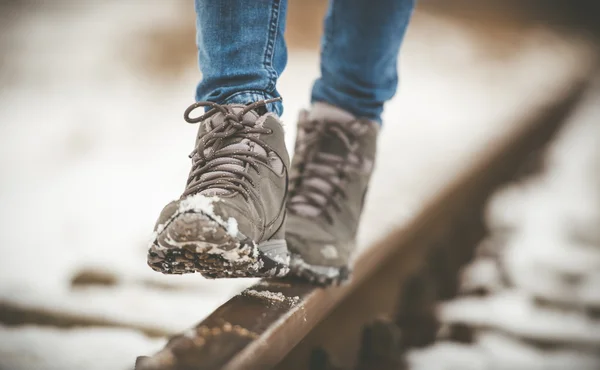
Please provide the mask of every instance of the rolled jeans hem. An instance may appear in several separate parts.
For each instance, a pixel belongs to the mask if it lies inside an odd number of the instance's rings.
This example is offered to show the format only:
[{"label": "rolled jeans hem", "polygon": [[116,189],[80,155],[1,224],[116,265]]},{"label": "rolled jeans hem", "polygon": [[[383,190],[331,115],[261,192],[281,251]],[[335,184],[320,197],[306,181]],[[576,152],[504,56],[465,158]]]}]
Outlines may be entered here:
[{"label": "rolled jeans hem", "polygon": [[[237,92],[216,103],[223,104],[244,104],[244,105],[258,101],[270,99],[275,98],[280,96],[263,91],[248,90],[244,91]],[[277,101],[266,105],[267,109],[271,112],[275,113],[280,117],[283,113],[283,105],[281,101]]]}]

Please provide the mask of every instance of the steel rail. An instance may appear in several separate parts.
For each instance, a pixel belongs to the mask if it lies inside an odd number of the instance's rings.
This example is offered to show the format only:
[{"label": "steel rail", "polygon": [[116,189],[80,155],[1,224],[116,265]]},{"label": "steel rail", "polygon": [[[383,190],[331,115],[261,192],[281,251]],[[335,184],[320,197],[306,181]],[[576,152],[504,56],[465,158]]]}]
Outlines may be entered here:
[{"label": "steel rail", "polygon": [[[405,276],[425,260],[428,251],[451,233],[459,224],[481,222],[480,212],[486,198],[497,186],[512,176],[520,167],[520,159],[533,150],[540,148],[550,139],[577,103],[586,85],[585,78],[575,82],[545,107],[530,114],[522,123],[488,148],[467,171],[460,174],[427,204],[409,223],[394,231],[380,242],[365,250],[358,256],[352,280],[343,286],[325,289],[292,280],[263,280],[225,303],[192,329],[170,339],[163,350],[150,357],[138,357],[135,370],[157,370],[268,369],[278,365],[283,369],[307,368],[303,359],[313,342],[325,341],[326,331],[314,330],[342,301],[346,302],[360,291],[379,291],[384,295],[387,288],[375,283],[382,281],[376,276],[386,271]],[[328,331],[339,329],[336,333],[338,339],[359,331],[363,322],[385,310],[381,304],[360,308],[344,303],[342,318],[353,316],[353,320],[324,320],[337,323]],[[477,217],[461,217],[461,214],[477,215]],[[357,350],[357,344],[345,347]],[[361,311],[349,316],[347,311]],[[351,356],[351,351],[346,350],[344,355]],[[391,303],[396,295],[391,294]],[[398,290],[397,283],[392,289]],[[354,319],[358,315],[363,319]]]}]

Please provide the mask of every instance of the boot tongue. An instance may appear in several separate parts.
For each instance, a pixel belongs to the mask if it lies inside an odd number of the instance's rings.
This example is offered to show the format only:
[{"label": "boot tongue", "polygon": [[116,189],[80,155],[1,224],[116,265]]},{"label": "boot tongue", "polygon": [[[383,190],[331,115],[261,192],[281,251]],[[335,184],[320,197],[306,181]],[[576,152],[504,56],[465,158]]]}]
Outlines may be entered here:
[{"label": "boot tongue", "polygon": [[[211,171],[201,175],[199,179],[201,181],[207,181],[229,176],[235,176],[231,173],[236,170],[241,172],[245,170],[246,165],[243,161],[228,157],[226,158],[220,158],[213,161],[214,166]],[[258,153],[265,156],[267,155],[266,151],[258,145],[254,145],[249,139],[242,139],[241,141],[227,145],[219,150],[235,150],[239,152],[250,151]],[[199,193],[207,196],[222,195],[231,193],[231,191],[227,189],[217,188],[209,188]],[[207,149],[205,153],[209,150]]]},{"label": "boot tongue", "polygon": [[[303,184],[320,190],[320,193],[310,192],[302,192],[292,198],[292,203],[295,201],[300,203],[295,205],[296,211],[307,217],[317,217],[321,212],[322,207],[304,203],[306,199],[310,198],[315,202],[321,206],[327,204],[327,199],[332,193],[334,189],[330,183],[324,179],[325,177],[337,185],[340,181],[338,174],[338,169],[328,164],[322,162],[328,158],[335,160],[341,158],[345,158],[348,154],[348,149],[338,137],[328,134],[320,140],[313,158],[306,166],[307,174],[303,180]],[[316,171],[320,175],[315,175]],[[327,196],[322,195],[327,193]]]},{"label": "boot tongue", "polygon": [[356,119],[352,114],[342,109],[326,103],[320,102],[314,103],[310,112],[309,111],[308,120],[313,121],[318,121],[346,123],[350,123]]},{"label": "boot tongue", "polygon": [[[335,122],[344,124],[349,126],[353,125],[356,119],[352,114],[342,109],[326,103],[320,102],[315,102],[307,118],[312,121],[329,122]],[[326,133],[325,135],[320,141],[317,148],[319,153],[325,153],[345,157],[347,153],[347,148],[339,137],[330,133]]]},{"label": "boot tongue", "polygon": [[[228,157],[214,160],[216,164],[211,171],[201,175],[199,181],[207,181],[216,179],[225,176],[232,176],[231,170],[244,171],[246,164],[242,161]],[[235,150],[240,152],[247,151],[252,151],[267,155],[264,149],[258,145],[253,145],[252,141],[241,137],[228,138],[219,146],[218,150]],[[198,141],[203,136],[225,122],[225,113],[219,112],[204,121],[200,126],[198,136]],[[199,193],[207,196],[220,195],[230,193],[228,189],[214,188],[209,188]],[[248,111],[242,118],[242,122],[248,122],[255,123],[259,117],[257,113],[253,111]],[[232,113],[238,114],[246,107],[240,104],[238,105],[229,105],[225,107]],[[208,157],[216,148],[212,146],[204,149],[204,155]]]},{"label": "boot tongue", "polygon": [[[300,189],[297,195],[293,196],[290,201],[294,209],[301,215],[308,217],[317,217],[335,189],[329,182],[340,185],[339,168],[331,163],[339,162],[340,157],[345,165],[357,166],[361,159],[354,153],[350,153],[347,145],[341,138],[326,130],[318,142],[314,156],[306,166],[307,170],[311,170],[302,181],[303,185],[308,185],[308,188],[316,188],[321,191],[317,193],[306,189]],[[323,123],[334,122],[342,124],[345,130],[359,136],[370,126],[364,126],[365,122],[357,119],[354,115],[342,109],[323,102],[315,102],[306,119]],[[312,202],[319,204],[315,207]],[[311,202],[307,202],[310,197]],[[370,125],[375,123],[369,122]]]},{"label": "boot tongue", "polygon": [[[202,137],[215,128],[221,125],[225,122],[225,114],[221,112],[218,112],[201,123],[198,134],[196,144]],[[259,117],[259,116],[255,111],[250,111],[245,113],[240,122],[251,123],[255,123]],[[231,113],[237,115],[246,107],[240,103],[235,105],[230,105],[224,107]],[[225,139],[221,146],[221,148],[242,142],[244,138],[238,137]],[[210,146],[204,150],[204,154],[207,155],[213,151],[214,147]]]},{"label": "boot tongue", "polygon": [[[325,133],[317,144],[316,152],[309,163],[306,166],[307,174],[302,181],[304,185],[319,189],[319,193],[306,191],[294,196],[291,203],[298,202],[294,207],[298,213],[306,217],[317,217],[321,212],[322,206],[326,204],[334,189],[332,185],[323,178],[326,178],[337,186],[340,182],[337,167],[325,161],[329,160],[335,162],[348,157],[348,148],[340,138],[330,133]],[[320,206],[315,206],[305,202],[309,198]]]},{"label": "boot tongue", "polygon": [[342,140],[336,136],[329,134],[325,134],[325,136],[319,140],[317,149],[319,153],[328,154],[343,157],[347,154],[348,150],[346,146]]},{"label": "boot tongue", "polygon": [[[225,119],[225,114],[221,112],[218,112],[202,122],[199,127],[198,137],[200,137],[211,131],[213,129],[224,123]],[[245,113],[241,120],[244,122],[254,122],[258,119],[259,115],[255,111],[251,110],[251,111]],[[231,113],[236,115],[240,113],[246,106],[239,104],[230,105],[224,106]]]}]

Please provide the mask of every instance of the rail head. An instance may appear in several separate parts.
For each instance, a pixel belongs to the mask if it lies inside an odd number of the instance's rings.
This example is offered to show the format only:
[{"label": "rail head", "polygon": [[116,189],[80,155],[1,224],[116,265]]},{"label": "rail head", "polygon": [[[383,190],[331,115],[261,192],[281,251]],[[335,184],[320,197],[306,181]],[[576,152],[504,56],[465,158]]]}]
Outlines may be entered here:
[{"label": "rail head", "polygon": [[[136,362],[135,370],[167,370],[262,369],[269,368],[280,362],[340,301],[365,281],[386,260],[402,249],[410,249],[413,238],[416,234],[428,233],[434,218],[451,217],[457,208],[455,195],[470,184],[490,182],[487,172],[492,166],[501,167],[509,161],[518,159],[509,153],[527,149],[532,142],[544,140],[542,133],[554,131],[567,116],[579,99],[587,84],[585,80],[577,80],[571,87],[538,112],[534,112],[515,130],[489,148],[468,171],[462,174],[433,200],[408,224],[390,234],[380,242],[359,253],[351,281],[341,286],[324,289],[310,284],[288,279],[278,280],[265,279],[234,297],[193,328],[172,338],[161,351],[150,357],[139,357]],[[442,214],[439,209],[454,209]]]}]

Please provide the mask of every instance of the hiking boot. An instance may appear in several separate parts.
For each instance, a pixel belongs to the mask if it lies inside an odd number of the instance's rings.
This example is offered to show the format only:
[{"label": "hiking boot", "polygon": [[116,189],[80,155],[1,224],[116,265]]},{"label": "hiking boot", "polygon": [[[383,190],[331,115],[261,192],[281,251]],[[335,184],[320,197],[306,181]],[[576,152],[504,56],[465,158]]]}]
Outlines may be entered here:
[{"label": "hiking boot", "polygon": [[[197,102],[186,110],[185,119],[191,123],[200,123],[195,149],[190,155],[192,166],[185,190],[179,200],[169,203],[163,210],[156,224],[154,237],[149,249],[148,263],[152,269],[168,274],[177,274],[197,272],[208,278],[233,277],[261,277],[284,276],[289,270],[289,255],[284,237],[285,203],[287,188],[289,159],[284,140],[284,132],[278,117],[273,113],[267,113],[264,106],[275,100],[266,100],[247,105],[220,105],[209,102]],[[208,112],[197,118],[190,118],[190,114],[196,107],[212,107]]]},{"label": "hiking boot", "polygon": [[292,257],[291,265],[292,273],[315,283],[328,285],[342,282],[348,278],[350,271],[350,260],[355,249],[355,238],[369,180],[373,169],[376,147],[376,140],[379,127],[376,122],[365,119],[357,119],[345,111],[323,103],[316,103],[311,114],[305,111],[300,114],[297,137],[290,178],[290,191],[287,205],[288,215],[286,227],[286,237]]}]

